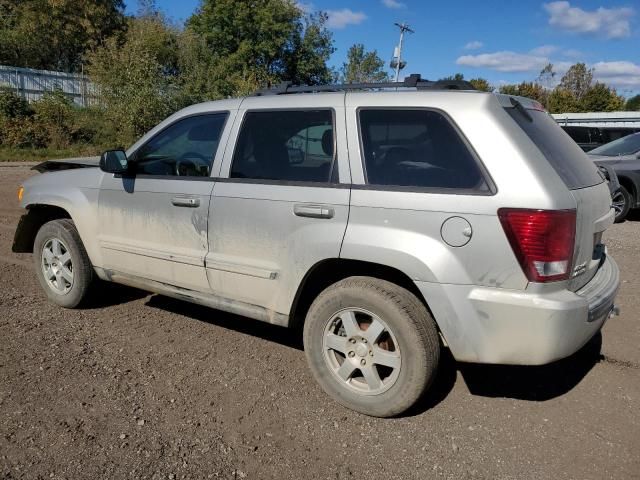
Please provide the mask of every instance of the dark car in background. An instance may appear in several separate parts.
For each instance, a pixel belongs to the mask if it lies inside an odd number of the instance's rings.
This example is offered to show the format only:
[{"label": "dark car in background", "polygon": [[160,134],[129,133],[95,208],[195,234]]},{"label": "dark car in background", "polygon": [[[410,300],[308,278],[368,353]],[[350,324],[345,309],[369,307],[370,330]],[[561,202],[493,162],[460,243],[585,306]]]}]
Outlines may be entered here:
[{"label": "dark car in background", "polygon": [[589,152],[596,148],[639,131],[640,129],[632,127],[595,127],[560,125],[563,129],[585,152]]},{"label": "dark car in background", "polygon": [[591,150],[588,154],[598,165],[612,168],[618,177],[619,189],[613,196],[613,205],[616,210],[616,222],[623,221],[631,209],[640,208],[640,132],[637,132]]}]

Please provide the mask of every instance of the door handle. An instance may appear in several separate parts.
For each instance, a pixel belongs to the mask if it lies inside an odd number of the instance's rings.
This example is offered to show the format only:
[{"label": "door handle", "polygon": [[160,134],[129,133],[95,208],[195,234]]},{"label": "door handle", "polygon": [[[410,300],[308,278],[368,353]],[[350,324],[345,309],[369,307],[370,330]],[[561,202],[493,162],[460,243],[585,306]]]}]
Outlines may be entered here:
[{"label": "door handle", "polygon": [[200,199],[192,197],[172,197],[171,202],[174,206],[181,207],[195,208],[200,206]]},{"label": "door handle", "polygon": [[298,205],[294,205],[294,213],[296,216],[314,218],[321,218],[328,219],[333,218],[334,214],[335,214],[334,209],[326,206],[320,205],[296,204]]}]

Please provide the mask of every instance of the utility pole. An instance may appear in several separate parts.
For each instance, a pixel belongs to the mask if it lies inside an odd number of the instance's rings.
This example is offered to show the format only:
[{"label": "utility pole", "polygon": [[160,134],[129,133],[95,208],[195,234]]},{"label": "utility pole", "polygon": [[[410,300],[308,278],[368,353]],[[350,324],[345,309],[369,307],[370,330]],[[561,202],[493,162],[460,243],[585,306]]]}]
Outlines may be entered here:
[{"label": "utility pole", "polygon": [[394,81],[397,82],[399,81],[400,70],[406,66],[406,62],[402,61],[401,54],[402,56],[402,51],[404,35],[405,32],[416,33],[410,28],[409,24],[403,22],[402,24],[398,23],[394,23],[400,30],[400,37],[398,46],[395,48],[394,55],[391,62],[391,68],[395,69],[395,77]]}]

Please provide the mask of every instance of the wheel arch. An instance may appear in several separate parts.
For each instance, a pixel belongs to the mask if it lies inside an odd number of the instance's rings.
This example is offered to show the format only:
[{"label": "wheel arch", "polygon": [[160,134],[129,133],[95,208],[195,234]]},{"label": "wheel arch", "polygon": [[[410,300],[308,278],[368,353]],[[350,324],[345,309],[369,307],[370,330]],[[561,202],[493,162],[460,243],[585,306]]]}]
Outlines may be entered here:
[{"label": "wheel arch", "polygon": [[40,228],[46,223],[53,220],[66,218],[67,219],[72,219],[70,213],[64,208],[56,205],[42,204],[32,204],[27,206],[27,213],[22,216],[16,229],[12,247],[12,251],[16,253],[32,253],[36,235]]},{"label": "wheel arch", "polygon": [[430,310],[427,302],[413,280],[407,274],[396,268],[382,264],[358,260],[335,258],[319,261],[309,269],[303,278],[294,297],[290,312],[290,326],[299,327],[303,325],[307,312],[313,301],[325,288],[339,281],[352,276],[367,276],[388,281],[405,288],[412,293]]},{"label": "wheel arch", "polygon": [[632,205],[632,209],[638,202],[638,188],[636,184],[633,179],[627,176],[622,175],[618,175],[618,180],[620,184],[627,190],[632,197],[633,204]]}]

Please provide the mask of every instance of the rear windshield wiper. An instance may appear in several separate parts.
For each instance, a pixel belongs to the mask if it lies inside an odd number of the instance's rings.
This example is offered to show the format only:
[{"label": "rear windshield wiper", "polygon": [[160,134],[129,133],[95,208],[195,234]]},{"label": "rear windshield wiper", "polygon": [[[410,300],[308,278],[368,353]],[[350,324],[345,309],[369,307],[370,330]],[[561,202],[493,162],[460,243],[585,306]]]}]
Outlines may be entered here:
[{"label": "rear windshield wiper", "polygon": [[512,97],[510,97],[510,101],[512,105],[516,108],[516,110],[522,114],[525,118],[531,122],[533,122],[533,118],[523,105],[516,99]]}]

